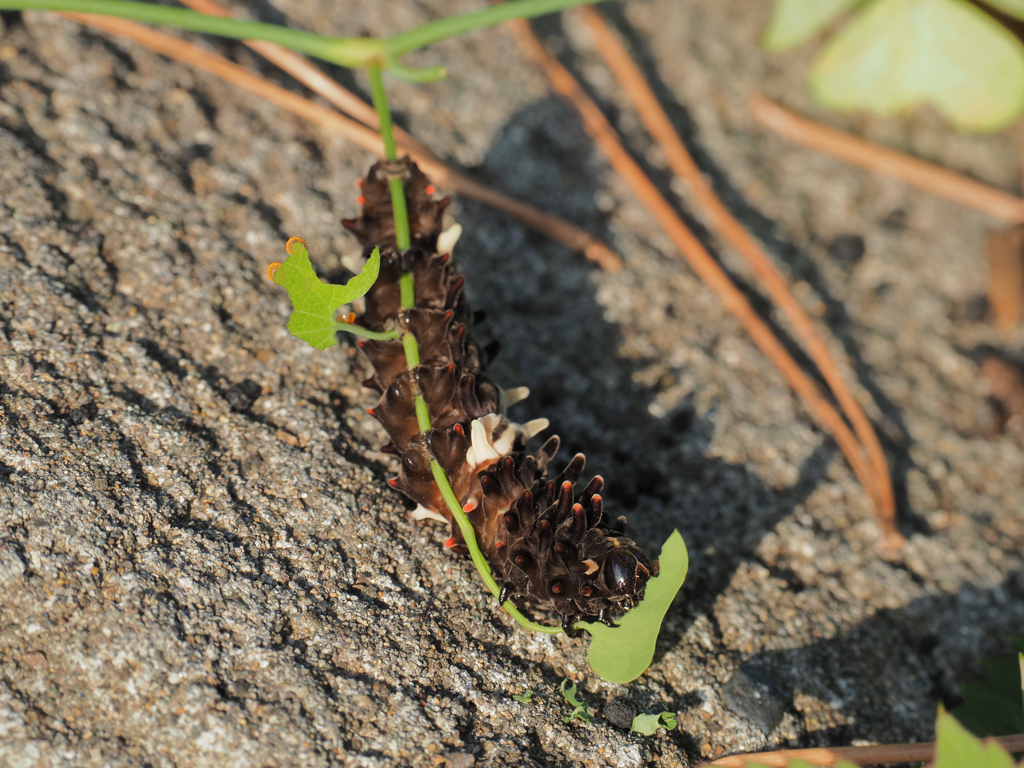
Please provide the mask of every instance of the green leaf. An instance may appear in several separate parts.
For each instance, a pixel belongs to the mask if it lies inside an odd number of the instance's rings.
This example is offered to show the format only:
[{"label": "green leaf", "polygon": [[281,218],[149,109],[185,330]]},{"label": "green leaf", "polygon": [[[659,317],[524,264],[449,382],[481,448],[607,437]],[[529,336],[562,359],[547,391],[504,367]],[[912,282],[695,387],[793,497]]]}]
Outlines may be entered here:
[{"label": "green leaf", "polygon": [[566,702],[573,706],[574,710],[564,719],[564,723],[569,723],[576,719],[580,719],[589,724],[592,723],[592,713],[587,704],[576,696],[578,690],[575,683],[569,684],[569,679],[563,679],[560,684],[559,690]]},{"label": "green leaf", "polygon": [[936,727],[936,756],[933,768],[1014,768],[1014,762],[1010,755],[993,740],[982,741],[970,733],[950,714],[940,710]]},{"label": "green leaf", "polygon": [[1024,19],[1024,0],[984,0],[987,4],[1009,15],[1020,19]]},{"label": "green leaf", "polygon": [[533,698],[535,694],[532,690],[528,690],[523,693],[519,694],[514,694],[512,697],[513,699],[522,703],[529,703]]},{"label": "green leaf", "polygon": [[678,724],[676,712],[664,711],[656,715],[654,714],[640,714],[635,717],[631,725],[631,730],[646,736],[650,736],[657,732],[660,728],[664,728],[670,731],[675,729]]},{"label": "green leaf", "polygon": [[839,110],[867,109],[882,114],[894,114],[926,102],[932,104],[960,129],[972,131],[993,131],[1011,124],[1024,106],[1024,46],[1009,30],[966,0],[876,0],[822,49],[811,71],[811,91],[824,106]]},{"label": "green leaf", "polygon": [[[1020,657],[1005,656],[982,659],[979,664],[986,674],[986,680],[966,683],[959,688],[960,694],[964,696],[966,703],[951,711],[951,715],[976,736],[1002,736],[1024,732],[1024,706],[1022,702],[1022,673]],[[1009,638],[1015,648],[1024,652],[1024,636]]]},{"label": "green leaf", "polygon": [[335,319],[335,314],[340,307],[366,294],[377,279],[380,263],[379,249],[375,249],[360,273],[343,286],[323,284],[313,270],[305,244],[300,238],[291,238],[288,242],[288,258],[275,269],[273,264],[268,272],[274,282],[287,290],[294,309],[288,323],[288,328],[291,333],[317,349],[326,349],[336,343],[336,332],[349,326]]},{"label": "green leaf", "polygon": [[780,51],[795,47],[811,39],[844,12],[863,0],[775,0],[769,24],[762,38],[762,44],[765,49],[771,51]]},{"label": "green leaf", "polygon": [[651,663],[662,621],[675,596],[685,580],[688,564],[688,555],[684,541],[676,529],[663,545],[659,559],[659,575],[647,583],[644,597],[639,606],[625,614],[615,629],[599,623],[577,623],[574,627],[587,630],[592,636],[587,659],[596,674],[609,682],[627,683],[639,677]]}]

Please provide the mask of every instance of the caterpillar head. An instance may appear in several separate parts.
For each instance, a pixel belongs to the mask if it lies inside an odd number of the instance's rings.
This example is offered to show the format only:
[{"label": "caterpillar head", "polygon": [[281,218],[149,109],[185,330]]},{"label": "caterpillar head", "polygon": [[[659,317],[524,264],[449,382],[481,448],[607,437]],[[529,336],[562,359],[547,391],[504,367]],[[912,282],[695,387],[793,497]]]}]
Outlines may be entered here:
[{"label": "caterpillar head", "polygon": [[637,547],[630,545],[613,549],[606,557],[600,569],[599,582],[603,585],[608,599],[625,608],[632,608],[643,598],[647,582],[656,573],[656,569],[646,554]]}]

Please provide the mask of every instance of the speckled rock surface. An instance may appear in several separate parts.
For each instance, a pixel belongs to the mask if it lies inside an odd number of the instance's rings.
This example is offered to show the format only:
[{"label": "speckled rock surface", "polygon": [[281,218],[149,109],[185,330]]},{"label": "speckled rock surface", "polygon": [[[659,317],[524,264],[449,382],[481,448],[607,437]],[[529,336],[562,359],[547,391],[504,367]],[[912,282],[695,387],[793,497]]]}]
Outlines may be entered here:
[{"label": "speckled rock surface", "polygon": [[[998,222],[765,136],[745,110],[752,90],[1016,192],[1020,149],[1013,134],[960,137],[927,111],[901,121],[824,116],[809,103],[802,81],[811,51],[768,57],[755,46],[769,4],[729,0],[638,0],[608,11],[629,37],[718,192],[771,250],[844,363],[887,442],[909,544],[894,561],[879,559],[873,513],[834,444],[817,430],[783,381],[677,255],[503,31],[485,31],[422,56],[450,66],[447,83],[391,89],[399,120],[479,178],[592,229],[625,256],[626,270],[611,276],[473,201],[459,201],[454,212],[467,231],[457,251],[474,305],[490,313],[480,337],[502,340],[495,379],[534,390],[519,417],[542,416],[610,482],[608,504],[652,550],[677,526],[691,547],[691,577],[667,620],[652,670],[632,686],[605,685],[587,669],[584,642],[524,635],[484,594],[469,564],[443,552],[444,530],[410,522],[407,507],[383,482],[394,472],[359,383],[367,371],[349,342],[320,354],[286,335],[287,300],[262,274],[290,234],[303,234],[324,273],[341,277],[341,256],[357,249],[337,222],[355,211],[352,182],[370,160],[364,153],[208,76],[52,16],[4,14],[0,48],[0,761],[4,766],[428,766],[450,753],[454,764],[584,766],[685,765],[723,753],[764,748],[929,739],[937,701],[952,702],[978,656],[1002,650],[1000,636],[1024,626],[1024,449],[996,431],[970,349],[999,340],[973,310],[984,291],[983,236]],[[252,12],[324,32],[382,34],[478,3],[286,1]],[[673,184],[572,18],[540,27],[591,86],[659,181],[688,212],[687,191]],[[678,711],[681,730],[642,739],[604,722],[566,724],[557,684],[569,675],[595,710],[620,697],[641,712]],[[775,715],[732,712],[722,688],[746,663],[770,677],[785,714],[769,734]],[[298,87],[233,43],[205,43],[291,87]],[[749,274],[725,248],[721,259],[744,282]],[[862,259],[850,250],[848,236],[864,238]],[[529,688],[538,694],[528,705],[511,698]]]}]

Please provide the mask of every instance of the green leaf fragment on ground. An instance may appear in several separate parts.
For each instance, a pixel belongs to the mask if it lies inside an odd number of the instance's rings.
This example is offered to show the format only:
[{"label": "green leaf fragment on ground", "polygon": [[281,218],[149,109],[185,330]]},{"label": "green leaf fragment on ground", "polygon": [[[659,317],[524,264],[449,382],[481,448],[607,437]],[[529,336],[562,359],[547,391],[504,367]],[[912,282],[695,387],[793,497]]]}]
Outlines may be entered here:
[{"label": "green leaf fragment on ground", "polygon": [[632,722],[630,730],[646,736],[650,736],[657,732],[660,728],[664,728],[670,731],[675,729],[678,724],[677,715],[673,712],[664,711],[658,714],[641,714],[636,716]]},{"label": "green leaf fragment on ground", "polygon": [[578,688],[575,683],[569,684],[569,679],[562,679],[559,690],[563,697],[574,709],[568,716],[564,718],[564,723],[569,723],[576,719],[580,719],[589,724],[592,723],[592,713],[587,704],[576,696]]},{"label": "green leaf fragment on ground", "polygon": [[811,39],[842,14],[863,0],[775,0],[770,22],[762,38],[762,46],[769,51],[780,51],[797,46]]},{"label": "green leaf fragment on ground", "polygon": [[1013,758],[993,740],[981,740],[970,733],[950,714],[940,710],[936,727],[936,756],[933,768],[1014,768]]},{"label": "green leaf fragment on ground", "polygon": [[627,683],[639,677],[648,667],[653,659],[657,639],[664,616],[685,579],[688,565],[688,555],[684,541],[676,529],[663,545],[659,559],[659,575],[647,583],[644,598],[636,608],[626,613],[615,628],[598,623],[577,623],[574,627],[587,630],[592,636],[587,658],[595,674],[610,682]]},{"label": "green leaf fragment on ground", "polygon": [[[982,659],[978,664],[985,671],[985,680],[968,682],[959,688],[959,692],[967,702],[951,711],[951,715],[976,736],[1003,736],[1024,732],[1024,704],[1022,700],[1022,674],[1020,657],[1005,656]],[[1009,638],[1015,648],[1024,652],[1024,637]]]},{"label": "green leaf fragment on ground", "polygon": [[515,694],[511,697],[515,700],[522,703],[529,703],[533,698],[535,694],[532,690],[528,690],[523,693],[519,694]]},{"label": "green leaf fragment on ground", "polygon": [[366,294],[377,279],[380,263],[379,249],[375,248],[371,256],[359,274],[342,286],[325,284],[318,277],[312,267],[306,247],[299,239],[293,238],[289,243],[289,256],[273,274],[273,281],[287,290],[294,309],[288,323],[288,328],[291,333],[317,349],[326,349],[336,343],[336,332],[345,325],[335,320],[335,314],[340,307]]},{"label": "green leaf fragment on ground", "polygon": [[867,109],[884,115],[897,113],[923,103],[931,103],[960,129],[971,131],[993,131],[1010,125],[1024,106],[1024,46],[1011,32],[986,13],[965,0],[876,0],[824,47],[813,66],[810,76],[812,93],[826,107],[839,110]]}]

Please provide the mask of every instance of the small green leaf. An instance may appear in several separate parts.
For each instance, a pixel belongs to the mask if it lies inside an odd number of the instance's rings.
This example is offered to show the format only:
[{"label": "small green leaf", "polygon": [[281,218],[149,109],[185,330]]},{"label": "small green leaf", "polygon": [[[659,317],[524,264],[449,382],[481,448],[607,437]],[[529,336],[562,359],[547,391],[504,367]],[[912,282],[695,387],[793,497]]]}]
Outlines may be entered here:
[{"label": "small green leaf", "polygon": [[1010,755],[993,740],[982,741],[970,733],[950,714],[940,709],[936,729],[936,755],[933,768],[1014,768],[1014,762]]},{"label": "small green leaf", "polygon": [[984,0],[987,4],[1009,15],[1020,19],[1024,19],[1024,0]]},{"label": "small green leaf", "polygon": [[657,732],[660,728],[664,728],[670,731],[675,729],[678,724],[677,715],[673,712],[664,711],[656,715],[654,714],[641,714],[636,716],[633,721],[630,730],[640,733],[646,736],[650,736]]},{"label": "small green leaf", "polygon": [[[1004,656],[982,659],[978,664],[985,672],[986,680],[967,682],[959,688],[959,692],[965,699],[966,703],[952,710],[951,714],[966,728],[977,736],[1002,736],[1024,732],[1024,708],[1022,704],[1022,675],[1020,657]],[[1009,640],[1019,650],[1024,650],[1024,637],[1014,637]]]},{"label": "small green leaf", "polygon": [[685,543],[677,530],[663,544],[659,559],[659,575],[647,583],[644,597],[639,606],[625,614],[615,629],[599,623],[577,623],[574,627],[587,630],[592,636],[587,658],[594,672],[609,682],[627,683],[639,677],[651,663],[662,621],[676,594],[685,580],[688,564],[688,556]]},{"label": "small green leaf", "polygon": [[528,690],[523,693],[519,694],[514,694],[512,697],[513,699],[522,703],[529,703],[533,698],[535,694],[532,690]]},{"label": "small green leaf", "polygon": [[580,719],[589,724],[592,723],[592,713],[587,704],[576,696],[578,690],[575,683],[569,684],[569,679],[563,679],[560,684],[559,690],[566,702],[573,706],[574,710],[564,719],[564,723],[569,723],[576,719]]},{"label": "small green leaf", "polygon": [[762,44],[765,49],[771,51],[780,51],[795,47],[811,39],[844,12],[863,0],[775,0],[770,22],[762,38]]},{"label": "small green leaf", "polygon": [[305,244],[300,238],[290,238],[287,246],[289,255],[285,262],[267,272],[273,281],[287,290],[294,309],[288,323],[288,328],[291,333],[317,349],[326,349],[336,343],[336,332],[347,326],[335,320],[335,314],[340,307],[366,294],[377,279],[380,263],[379,249],[375,249],[360,273],[343,286],[324,284],[317,276],[311,264]]},{"label": "small green leaf", "polygon": [[811,69],[811,91],[825,107],[840,110],[866,109],[882,114],[894,114],[925,102],[932,104],[960,129],[971,131],[994,131],[1013,123],[1024,105],[1024,46],[1011,32],[986,13],[965,0],[876,0],[824,47]]}]

